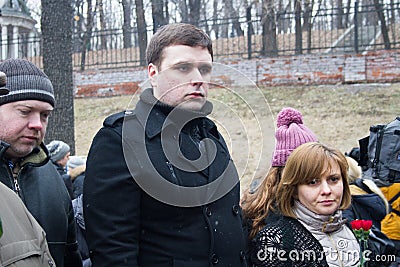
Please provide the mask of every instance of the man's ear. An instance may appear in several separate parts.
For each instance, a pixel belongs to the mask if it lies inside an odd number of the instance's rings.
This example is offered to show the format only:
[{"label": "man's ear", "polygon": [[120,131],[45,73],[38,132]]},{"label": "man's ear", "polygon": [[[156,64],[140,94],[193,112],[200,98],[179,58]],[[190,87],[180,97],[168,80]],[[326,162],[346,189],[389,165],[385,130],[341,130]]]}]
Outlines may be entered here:
[{"label": "man's ear", "polygon": [[152,63],[151,62],[148,66],[148,75],[150,82],[153,88],[157,86],[157,80],[158,70],[157,66]]}]

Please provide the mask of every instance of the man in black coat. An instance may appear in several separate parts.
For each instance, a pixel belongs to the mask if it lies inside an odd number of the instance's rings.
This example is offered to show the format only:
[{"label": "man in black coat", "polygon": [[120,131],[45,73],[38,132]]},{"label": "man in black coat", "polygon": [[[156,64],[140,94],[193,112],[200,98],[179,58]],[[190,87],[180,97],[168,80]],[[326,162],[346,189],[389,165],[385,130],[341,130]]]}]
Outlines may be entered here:
[{"label": "man in black coat", "polygon": [[143,91],[134,110],[118,113],[108,117],[94,139],[87,160],[86,177],[84,183],[83,203],[88,245],[93,266],[144,266],[179,266],[202,267],[215,265],[240,267],[246,265],[244,249],[245,239],[242,229],[242,218],[239,203],[240,192],[238,175],[224,140],[214,123],[206,117],[212,110],[212,104],[206,100],[211,76],[213,55],[211,39],[202,31],[192,25],[179,23],[162,26],[153,37],[147,47],[148,74],[152,87]]},{"label": "man in black coat", "polygon": [[[20,59],[9,59],[0,63],[0,71],[6,74],[6,83],[5,87],[9,90],[9,94],[0,96],[0,181],[18,194],[30,212],[45,231],[49,249],[57,267],[78,267],[82,266],[81,258],[77,248],[76,233],[76,228],[71,200],[60,176],[53,164],[49,160],[49,153],[42,141],[45,135],[48,123],[48,119],[54,107],[55,102],[52,84],[48,78],[39,68],[29,61]],[[27,244],[21,242],[20,246],[27,248]],[[26,251],[19,256],[28,255]]]}]

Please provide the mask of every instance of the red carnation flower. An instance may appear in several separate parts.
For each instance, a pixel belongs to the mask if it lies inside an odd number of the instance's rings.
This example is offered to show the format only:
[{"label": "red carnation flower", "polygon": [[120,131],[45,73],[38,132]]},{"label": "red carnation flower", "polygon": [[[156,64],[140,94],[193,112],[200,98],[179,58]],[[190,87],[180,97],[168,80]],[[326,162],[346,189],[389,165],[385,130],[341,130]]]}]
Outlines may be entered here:
[{"label": "red carnation flower", "polygon": [[372,226],[372,220],[354,220],[350,222],[352,229],[357,238],[360,243],[360,248],[361,252],[360,257],[360,265],[358,266],[362,267],[365,266],[366,261],[365,260],[363,256],[363,252],[368,248],[368,244],[367,241],[369,237],[370,230]]},{"label": "red carnation flower", "polygon": [[372,220],[354,220],[351,222],[351,226],[353,230],[361,230],[361,229],[365,231],[369,231],[371,229],[372,225]]}]

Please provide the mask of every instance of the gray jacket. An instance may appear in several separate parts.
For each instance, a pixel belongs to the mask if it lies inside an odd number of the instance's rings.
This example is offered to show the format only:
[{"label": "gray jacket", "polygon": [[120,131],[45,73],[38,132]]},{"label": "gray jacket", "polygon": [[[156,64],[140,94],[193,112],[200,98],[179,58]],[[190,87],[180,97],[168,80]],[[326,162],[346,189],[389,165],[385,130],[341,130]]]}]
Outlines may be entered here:
[{"label": "gray jacket", "polygon": [[36,267],[55,266],[55,264],[50,254],[44,231],[29,212],[19,197],[4,185],[0,183],[0,216],[2,223],[3,233],[0,239],[0,266]]}]

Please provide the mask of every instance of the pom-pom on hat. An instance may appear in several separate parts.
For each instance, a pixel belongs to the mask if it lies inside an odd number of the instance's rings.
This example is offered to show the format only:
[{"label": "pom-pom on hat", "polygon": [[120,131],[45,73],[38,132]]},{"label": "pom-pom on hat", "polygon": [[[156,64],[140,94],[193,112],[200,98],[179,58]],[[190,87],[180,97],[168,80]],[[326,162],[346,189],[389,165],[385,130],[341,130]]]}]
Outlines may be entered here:
[{"label": "pom-pom on hat", "polygon": [[48,150],[52,161],[55,162],[56,162],[61,159],[64,158],[67,153],[70,152],[70,146],[64,142],[62,141],[57,140],[53,140],[48,144],[46,146]]},{"label": "pom-pom on hat", "polygon": [[0,105],[12,102],[27,100],[37,100],[47,102],[54,107],[55,102],[53,86],[47,75],[43,72],[35,65],[29,61],[24,59],[8,59],[0,63],[0,72],[5,73],[6,77],[5,88],[10,92],[7,94],[0,94]]},{"label": "pom-pom on hat", "polygon": [[272,166],[285,166],[287,159],[293,150],[299,146],[305,143],[318,141],[316,135],[308,128],[303,124],[303,118],[301,113],[297,110],[293,108],[283,108],[279,113],[277,117],[277,129],[275,134],[276,140],[276,144],[274,154],[273,152]]}]

